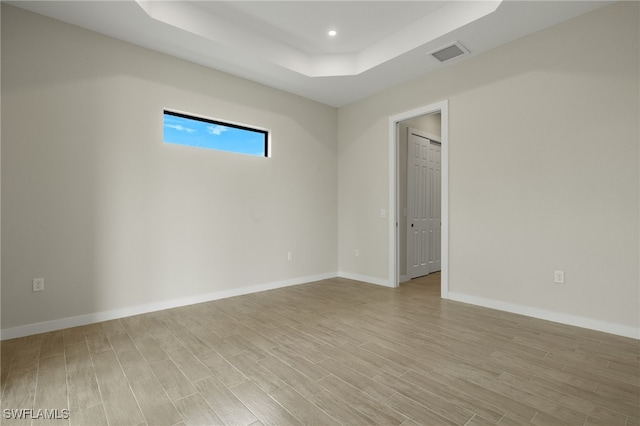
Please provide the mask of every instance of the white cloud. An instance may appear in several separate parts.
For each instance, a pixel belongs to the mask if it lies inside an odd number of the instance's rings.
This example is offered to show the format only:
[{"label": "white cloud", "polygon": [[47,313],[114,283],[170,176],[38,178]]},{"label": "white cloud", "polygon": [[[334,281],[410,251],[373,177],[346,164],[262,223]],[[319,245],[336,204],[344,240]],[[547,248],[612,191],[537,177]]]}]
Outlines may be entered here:
[{"label": "white cloud", "polygon": [[197,131],[194,129],[185,127],[181,125],[171,124],[166,124],[166,127],[172,128],[179,131],[185,131],[189,133],[192,133]]},{"label": "white cloud", "polygon": [[226,127],[221,125],[212,125],[214,126],[209,126],[207,127],[207,131],[211,134],[218,136],[222,134],[224,132],[228,130],[230,130]]}]

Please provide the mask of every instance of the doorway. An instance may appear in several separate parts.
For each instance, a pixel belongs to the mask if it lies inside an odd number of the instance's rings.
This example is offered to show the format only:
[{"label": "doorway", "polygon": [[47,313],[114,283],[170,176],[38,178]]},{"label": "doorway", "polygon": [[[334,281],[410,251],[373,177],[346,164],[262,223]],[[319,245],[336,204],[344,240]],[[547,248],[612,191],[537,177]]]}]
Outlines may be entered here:
[{"label": "doorway", "polygon": [[[406,165],[400,158],[399,177],[400,182],[406,178],[406,207],[403,203],[402,193],[399,198],[401,214],[405,217],[406,237],[406,262],[405,277],[409,280],[441,271],[441,149],[440,134],[441,118],[439,113],[417,118],[401,123],[400,152],[406,149],[407,158]],[[404,251],[400,250],[400,281],[403,282],[402,260]],[[422,125],[422,129],[428,127],[429,132],[416,129],[413,125]],[[401,132],[404,123],[410,124],[406,132]],[[400,237],[402,237],[402,224],[400,225]]]},{"label": "doorway", "polygon": [[402,113],[389,118],[389,127],[390,207],[389,211],[394,215],[389,225],[390,281],[393,287],[397,287],[401,281],[409,280],[405,267],[407,260],[406,247],[408,234],[405,208],[406,204],[406,173],[401,178],[401,162],[407,160],[406,151],[401,152],[401,134],[403,129],[408,126],[405,122],[422,117],[440,115],[440,147],[441,167],[440,172],[441,178],[439,187],[441,195],[441,208],[440,271],[440,292],[442,298],[448,298],[448,249],[449,241],[448,206],[448,102],[447,100]]}]

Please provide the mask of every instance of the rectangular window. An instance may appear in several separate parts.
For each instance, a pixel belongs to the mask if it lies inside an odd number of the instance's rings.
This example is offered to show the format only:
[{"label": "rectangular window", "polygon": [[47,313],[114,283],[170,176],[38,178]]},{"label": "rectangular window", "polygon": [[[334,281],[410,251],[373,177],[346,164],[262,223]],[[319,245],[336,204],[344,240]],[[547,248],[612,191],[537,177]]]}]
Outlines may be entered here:
[{"label": "rectangular window", "polygon": [[163,139],[165,143],[169,143],[230,152],[265,157],[269,157],[269,134],[268,130],[206,118],[188,115],[187,114],[164,110],[163,131]]}]

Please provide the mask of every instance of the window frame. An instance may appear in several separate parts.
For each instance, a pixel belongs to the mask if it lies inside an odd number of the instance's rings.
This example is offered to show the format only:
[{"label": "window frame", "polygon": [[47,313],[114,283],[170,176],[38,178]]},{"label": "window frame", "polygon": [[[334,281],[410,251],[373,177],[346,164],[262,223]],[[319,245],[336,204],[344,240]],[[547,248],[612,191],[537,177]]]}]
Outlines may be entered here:
[{"label": "window frame", "polygon": [[168,108],[163,108],[163,143],[174,144],[198,148],[202,148],[195,145],[182,144],[166,141],[164,138],[164,119],[165,115],[197,121],[209,124],[223,126],[255,133],[262,135],[264,142],[263,155],[259,155],[221,149],[215,148],[204,148],[218,151],[244,155],[252,157],[265,158],[271,158],[271,130],[261,127],[209,117]]}]

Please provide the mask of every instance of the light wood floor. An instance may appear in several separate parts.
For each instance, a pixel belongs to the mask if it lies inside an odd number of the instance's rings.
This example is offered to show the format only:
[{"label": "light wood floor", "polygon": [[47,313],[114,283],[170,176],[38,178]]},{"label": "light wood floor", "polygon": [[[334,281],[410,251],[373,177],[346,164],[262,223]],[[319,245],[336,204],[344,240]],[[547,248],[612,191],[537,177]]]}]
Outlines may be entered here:
[{"label": "light wood floor", "polygon": [[[640,420],[640,345],[639,341],[439,299],[439,278],[437,274],[391,289],[340,279],[333,279],[1,342],[2,409],[70,409],[70,419],[52,423],[78,425],[286,425],[290,424],[473,425],[491,424],[510,425],[638,425]],[[1,424],[48,425],[45,420],[7,421],[4,410],[0,415]]]}]

